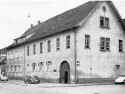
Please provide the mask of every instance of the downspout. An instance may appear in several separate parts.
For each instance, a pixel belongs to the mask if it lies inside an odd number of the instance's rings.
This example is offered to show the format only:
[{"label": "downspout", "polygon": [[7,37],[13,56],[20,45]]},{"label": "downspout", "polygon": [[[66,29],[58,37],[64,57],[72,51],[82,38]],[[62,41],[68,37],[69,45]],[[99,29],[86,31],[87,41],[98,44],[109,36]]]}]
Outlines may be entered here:
[{"label": "downspout", "polygon": [[26,38],[24,36],[24,71],[23,69],[24,73],[24,78],[25,76],[25,68],[26,70],[25,65],[25,50]]},{"label": "downspout", "polygon": [[77,43],[76,36],[76,29],[74,32],[74,59],[75,71],[75,83],[79,82],[78,81],[78,77],[77,68],[77,45],[76,41]]}]

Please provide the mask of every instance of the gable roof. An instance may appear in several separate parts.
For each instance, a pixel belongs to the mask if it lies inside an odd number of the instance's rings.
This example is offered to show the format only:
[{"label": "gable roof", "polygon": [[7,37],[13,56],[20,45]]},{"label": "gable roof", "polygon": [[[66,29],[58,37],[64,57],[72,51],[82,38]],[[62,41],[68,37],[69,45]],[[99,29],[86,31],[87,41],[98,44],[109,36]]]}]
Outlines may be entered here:
[{"label": "gable roof", "polygon": [[[119,19],[121,18],[119,14],[111,1],[90,1],[86,3],[73,9],[72,9],[61,14],[49,19],[46,21],[37,25],[32,28],[28,29],[23,35],[22,34],[20,38],[24,37],[33,33],[35,33],[27,40],[26,41],[26,42],[30,42],[36,40],[52,35],[63,32],[67,30],[72,29],[79,27],[79,25],[78,25],[81,21],[85,19],[95,6],[100,2],[108,2],[108,3],[113,9],[116,14],[117,18]],[[10,46],[8,47],[10,48],[18,46],[24,43],[20,43],[18,44],[13,44]]]},{"label": "gable roof", "polygon": [[44,37],[48,35],[49,35],[59,32],[63,31],[76,26],[77,24],[85,18],[94,7],[97,3],[98,2],[89,1],[91,2],[88,2],[76,8],[75,8],[63,13],[63,14],[58,15],[40,24],[32,29],[27,31],[24,35],[26,35],[30,33],[35,32],[35,35],[31,37],[34,39],[43,37]]}]

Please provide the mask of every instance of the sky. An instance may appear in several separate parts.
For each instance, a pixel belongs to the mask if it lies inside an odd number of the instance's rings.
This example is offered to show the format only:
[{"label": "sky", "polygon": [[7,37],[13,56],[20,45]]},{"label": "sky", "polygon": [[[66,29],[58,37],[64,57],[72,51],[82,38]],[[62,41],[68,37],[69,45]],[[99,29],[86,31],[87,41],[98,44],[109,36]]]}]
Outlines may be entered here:
[{"label": "sky", "polygon": [[[65,11],[71,9],[80,5],[90,0],[0,0],[0,49],[5,47],[9,45],[14,41],[12,40],[18,37],[22,34],[29,28],[31,24],[36,25],[39,19],[42,22],[54,16],[64,12]],[[119,12],[122,18],[125,18],[125,0],[112,0],[115,6]],[[96,0],[91,0],[94,1]]]}]

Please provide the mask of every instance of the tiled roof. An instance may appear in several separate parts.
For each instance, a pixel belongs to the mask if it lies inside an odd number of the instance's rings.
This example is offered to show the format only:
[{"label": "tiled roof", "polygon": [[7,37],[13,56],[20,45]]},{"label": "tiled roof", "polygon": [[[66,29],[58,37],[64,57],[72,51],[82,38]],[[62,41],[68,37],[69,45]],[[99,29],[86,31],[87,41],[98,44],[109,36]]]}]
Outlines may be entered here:
[{"label": "tiled roof", "polygon": [[[46,21],[35,26],[30,29],[29,29],[20,37],[24,37],[33,33],[35,33],[27,40],[25,41],[27,42],[31,42],[31,41],[46,37],[52,35],[65,31],[69,29],[71,29],[79,26],[77,25],[83,20],[86,18],[93,8],[95,8],[96,5],[100,2],[102,1],[90,1],[86,3],[73,9],[72,9],[61,14],[49,19]],[[117,11],[115,7],[114,6],[111,1],[106,1],[104,2],[108,2],[114,10],[116,12],[116,16],[118,17],[119,20],[120,16],[118,12],[117,14]],[[10,46],[9,47],[9,48],[21,45],[22,43],[20,44],[13,44]]]},{"label": "tiled roof", "polygon": [[63,14],[58,15],[38,25],[30,29],[22,35],[26,35],[34,32],[36,33],[29,39],[35,39],[40,38],[53,34],[64,31],[65,30],[75,27],[78,23],[84,19],[93,8],[97,3],[98,2],[94,2],[90,1],[91,2],[88,2],[76,8],[75,8],[63,13]]}]

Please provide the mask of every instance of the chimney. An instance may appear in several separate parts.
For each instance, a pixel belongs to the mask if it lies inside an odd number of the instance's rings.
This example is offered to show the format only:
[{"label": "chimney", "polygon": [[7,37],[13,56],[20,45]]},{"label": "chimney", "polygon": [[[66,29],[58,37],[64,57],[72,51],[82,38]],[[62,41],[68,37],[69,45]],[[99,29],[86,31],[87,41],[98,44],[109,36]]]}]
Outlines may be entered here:
[{"label": "chimney", "polygon": [[33,24],[31,24],[31,28],[33,28]]},{"label": "chimney", "polygon": [[38,24],[41,24],[40,20],[38,20]]}]

